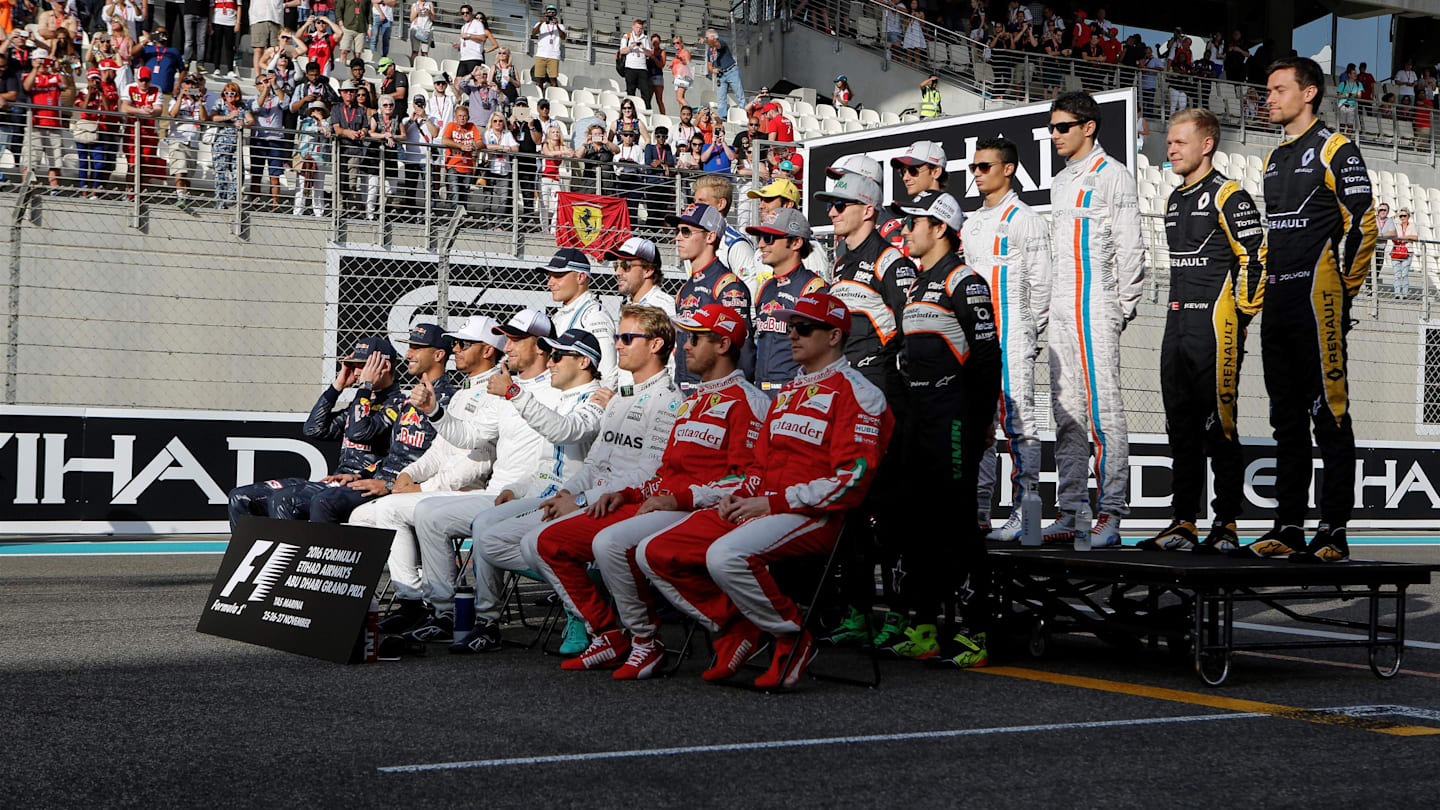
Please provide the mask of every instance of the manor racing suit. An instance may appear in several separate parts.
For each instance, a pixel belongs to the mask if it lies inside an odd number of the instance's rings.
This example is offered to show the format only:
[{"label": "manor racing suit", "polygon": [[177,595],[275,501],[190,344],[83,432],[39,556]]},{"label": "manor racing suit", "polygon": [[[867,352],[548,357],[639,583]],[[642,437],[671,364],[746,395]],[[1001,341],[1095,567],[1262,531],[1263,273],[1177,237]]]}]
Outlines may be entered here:
[{"label": "manor racing suit", "polygon": [[1069,161],[1052,182],[1051,254],[1054,273],[1051,295],[1049,341],[1052,401],[1055,418],[1059,508],[1071,516],[1089,499],[1087,463],[1091,455],[1090,439],[1093,433],[1099,512],[1118,517],[1128,514],[1128,436],[1120,383],[1120,333],[1135,313],[1143,285],[1145,263],[1135,178],[1123,164],[1107,155],[1098,142],[1085,157]]},{"label": "manor racing suit", "polygon": [[[740,317],[749,322],[752,298],[749,289],[740,276],[728,269],[718,259],[701,268],[692,268],[690,278],[686,280],[677,296],[675,318],[681,319],[690,317],[695,311],[708,304],[717,303],[734,309]],[[676,373],[675,379],[682,390],[688,392],[699,382],[699,376],[686,369],[684,349],[690,333],[677,329],[674,357]]]},{"label": "manor racing suit", "polygon": [[908,383],[911,418],[904,426],[903,449],[907,482],[903,557],[903,572],[896,586],[907,608],[915,610],[918,623],[931,624],[949,595],[969,577],[972,600],[965,613],[969,630],[983,631],[988,618],[989,576],[985,540],[974,520],[981,455],[991,436],[1000,386],[1001,354],[988,284],[953,254],[948,254],[933,266],[922,269],[910,291],[901,321],[905,337],[901,362]]},{"label": "manor racing suit", "polygon": [[753,379],[761,390],[772,396],[794,379],[800,368],[792,358],[786,322],[775,318],[775,311],[785,308],[793,308],[800,297],[819,291],[824,292],[827,288],[824,279],[800,264],[782,275],[769,277],[762,283],[755,304],[755,315],[751,337],[744,350],[754,354]]},{"label": "manor racing suit", "polygon": [[[894,423],[881,392],[843,358],[813,373],[800,375],[778,393],[763,426],[744,482],[732,492],[739,498],[766,497],[771,512],[736,525],[721,518],[717,509],[703,508],[668,530],[642,542],[635,556],[639,565],[671,603],[715,631],[743,619],[772,634],[787,635],[799,632],[801,615],[793,600],[778,588],[767,566],[779,560],[828,553],[837,539],[842,514],[862,502],[884,447],[888,444]],[[717,503],[731,483],[723,480],[695,490],[695,506]]]},{"label": "manor racing suit", "polygon": [[[771,401],[736,371],[721,379],[700,383],[680,406],[658,471],[645,483],[620,490],[625,503],[603,518],[578,513],[551,524],[522,542],[522,556],[552,585],[572,612],[583,618],[593,635],[615,625],[617,619],[634,635],[643,639],[658,632],[649,583],[636,564],[636,548],[641,541],[680,522],[716,491],[702,488],[714,481],[733,481],[737,487],[751,459],[761,424]],[[677,509],[636,515],[644,500],[661,494],[674,496]],[[588,574],[587,565],[595,562],[614,601],[613,610]]]},{"label": "manor racing suit", "polygon": [[1262,302],[1261,350],[1267,391],[1271,399],[1270,417],[1276,443],[1276,474],[1277,522],[1281,525],[1302,525],[1307,509],[1313,462],[1306,424],[1312,422],[1325,470],[1319,496],[1321,522],[1343,528],[1353,509],[1355,456],[1353,432],[1348,408],[1347,345],[1351,301],[1368,274],[1377,235],[1371,184],[1361,153],[1344,135],[1330,131],[1318,119],[1301,135],[1277,146],[1268,159],[1264,180],[1268,234],[1260,256],[1267,273],[1258,297]]},{"label": "manor racing suit", "polygon": [[1241,515],[1243,464],[1237,426],[1237,399],[1246,325],[1259,310],[1258,293],[1264,269],[1259,257],[1263,236],[1259,212],[1249,194],[1213,168],[1203,179],[1172,191],[1164,217],[1170,258],[1170,297],[1160,360],[1161,389],[1172,456],[1174,519],[1194,522],[1198,516],[1204,490],[1204,460],[1209,455],[1214,473],[1214,515],[1217,523],[1229,523]]},{"label": "manor racing suit", "polygon": [[[1017,508],[1024,490],[1038,491],[1041,453],[1034,402],[1034,373],[1038,336],[1047,326],[1051,288],[1049,225],[1023,203],[1012,189],[994,206],[984,206],[965,218],[962,233],[967,264],[988,281],[1001,351],[1001,387],[996,420],[1007,438],[1013,464],[1011,502]],[[997,463],[993,444],[986,447],[979,472],[978,508],[981,525],[989,525]]]}]

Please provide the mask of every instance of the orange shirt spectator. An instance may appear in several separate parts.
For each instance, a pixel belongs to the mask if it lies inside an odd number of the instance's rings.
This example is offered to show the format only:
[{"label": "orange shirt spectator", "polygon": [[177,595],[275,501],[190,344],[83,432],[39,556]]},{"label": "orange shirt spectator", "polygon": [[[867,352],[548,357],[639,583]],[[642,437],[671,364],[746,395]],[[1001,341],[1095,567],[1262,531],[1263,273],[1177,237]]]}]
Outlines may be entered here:
[{"label": "orange shirt spectator", "polygon": [[[475,170],[476,162],[476,144],[480,137],[480,129],[468,120],[468,111],[461,113],[462,107],[457,107],[457,118],[465,118],[464,122],[456,121],[447,123],[441,133],[441,143],[447,143],[446,156],[447,166],[453,171],[469,174]],[[456,148],[449,148],[452,142]]]}]

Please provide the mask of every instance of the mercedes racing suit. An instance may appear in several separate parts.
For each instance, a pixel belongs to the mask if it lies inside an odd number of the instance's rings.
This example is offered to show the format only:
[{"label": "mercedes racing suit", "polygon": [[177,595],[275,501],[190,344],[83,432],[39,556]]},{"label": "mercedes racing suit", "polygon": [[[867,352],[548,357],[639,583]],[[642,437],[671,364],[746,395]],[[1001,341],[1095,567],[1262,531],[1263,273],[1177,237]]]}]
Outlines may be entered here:
[{"label": "mercedes racing suit", "polygon": [[[749,321],[752,297],[746,283],[717,259],[698,269],[692,268],[690,277],[681,288],[676,301],[676,318],[686,318],[705,305],[716,303],[732,308],[743,318]],[[699,377],[685,368],[684,346],[688,340],[688,333],[683,330],[677,330],[675,353],[676,380],[682,390],[688,392],[699,382]]]},{"label": "mercedes racing suit", "polygon": [[732,492],[739,498],[766,497],[771,512],[737,524],[724,520],[716,509],[704,507],[673,527],[642,542],[635,556],[639,565],[672,604],[715,631],[746,619],[765,632],[785,636],[799,633],[801,614],[794,601],[777,587],[768,565],[781,560],[828,553],[835,543],[843,513],[862,502],[894,424],[881,392],[843,358],[811,374],[802,374],[778,393],[763,426],[744,482],[731,491],[729,481],[719,481],[695,491],[695,506],[716,504],[723,493]]},{"label": "mercedes racing suit", "polygon": [[[657,622],[647,580],[636,564],[636,548],[641,541],[684,520],[697,505],[696,495],[711,482],[730,479],[738,486],[753,455],[753,448],[770,401],[737,370],[724,378],[700,384],[680,406],[659,469],[647,482],[621,490],[625,504],[600,519],[579,512],[556,522],[522,541],[522,555],[555,589],[572,612],[583,618],[593,635],[614,626],[617,619],[638,638],[651,637],[657,632]],[[677,509],[637,515],[640,505],[652,495],[673,495]],[[613,609],[589,575],[587,567],[592,561],[599,569],[614,603]]]},{"label": "mercedes racing suit", "polygon": [[593,292],[586,291],[561,307],[550,316],[556,335],[563,335],[567,330],[579,328],[595,336],[601,348],[600,379],[602,386],[613,389],[619,386],[618,362],[615,346],[616,322],[604,309],[599,299]]},{"label": "mercedes racing suit", "polygon": [[904,455],[908,486],[905,499],[914,507],[905,511],[903,574],[896,586],[907,608],[916,611],[917,624],[930,624],[948,597],[969,578],[972,597],[964,615],[970,631],[984,631],[989,617],[989,576],[985,540],[974,521],[981,454],[990,438],[1000,386],[1001,354],[989,285],[954,254],[946,254],[939,262],[920,271],[910,291],[902,318],[903,333],[902,364],[908,383],[911,418],[904,426]]},{"label": "mercedes racing suit", "polygon": [[1321,521],[1336,529],[1346,524],[1353,510],[1355,459],[1354,438],[1348,406],[1347,351],[1351,299],[1360,290],[1368,273],[1377,235],[1371,183],[1361,153],[1344,135],[1333,132],[1317,120],[1302,134],[1275,147],[1267,161],[1264,182],[1268,234],[1260,255],[1267,272],[1256,299],[1262,300],[1261,348],[1266,386],[1271,400],[1270,417],[1276,443],[1277,525],[1303,525],[1312,475],[1312,453],[1306,425],[1311,422],[1324,464],[1319,500]]},{"label": "mercedes racing suit", "polygon": [[785,320],[776,317],[776,311],[785,308],[793,308],[800,297],[819,291],[824,293],[827,289],[824,279],[800,264],[780,276],[772,275],[762,283],[755,301],[755,315],[745,351],[754,354],[753,379],[756,385],[769,396],[774,396],[798,374],[799,366],[792,358]]},{"label": "mercedes racing suit", "polygon": [[[1006,436],[1013,465],[1011,476],[1011,503],[1016,509],[1025,490],[1038,492],[1041,454],[1034,400],[1034,374],[1038,335],[1045,330],[1049,315],[1051,274],[1048,224],[1023,203],[1012,189],[994,206],[983,206],[965,218],[962,234],[967,264],[989,282],[1002,360],[1000,400],[995,418]],[[998,462],[993,443],[986,448],[979,473],[978,509],[981,525],[989,525]]]},{"label": "mercedes racing suit", "polygon": [[1100,513],[1121,517],[1128,514],[1129,463],[1128,438],[1120,381],[1120,333],[1135,313],[1142,290],[1146,257],[1141,235],[1136,182],[1127,167],[1107,154],[1098,142],[1085,157],[1071,160],[1052,180],[1051,256],[1054,275],[1051,289],[1049,343],[1052,401],[1055,418],[1059,508],[1070,516],[1089,500],[1087,463],[1090,459],[1092,434]]},{"label": "mercedes racing suit", "polygon": [[1198,517],[1205,486],[1204,463],[1208,455],[1214,472],[1214,516],[1217,523],[1229,523],[1241,515],[1243,464],[1237,425],[1237,401],[1246,325],[1260,309],[1257,298],[1264,269],[1259,257],[1263,236],[1259,212],[1249,194],[1213,168],[1203,179],[1171,192],[1165,217],[1170,263],[1170,297],[1160,360],[1161,389],[1172,456],[1173,518],[1193,522]]},{"label": "mercedes racing suit", "polygon": [[[276,517],[305,517],[295,513],[303,505],[307,509],[310,499],[328,485],[296,477],[263,481],[237,487],[230,491],[228,511],[232,534],[240,515],[254,515]],[[377,462],[382,454],[377,454],[371,444],[354,442],[345,437],[345,429],[353,412],[351,408],[336,412],[335,407],[341,392],[328,384],[315,403],[302,429],[303,435],[314,440],[342,440],[338,464],[334,470],[335,474],[361,474]]]}]

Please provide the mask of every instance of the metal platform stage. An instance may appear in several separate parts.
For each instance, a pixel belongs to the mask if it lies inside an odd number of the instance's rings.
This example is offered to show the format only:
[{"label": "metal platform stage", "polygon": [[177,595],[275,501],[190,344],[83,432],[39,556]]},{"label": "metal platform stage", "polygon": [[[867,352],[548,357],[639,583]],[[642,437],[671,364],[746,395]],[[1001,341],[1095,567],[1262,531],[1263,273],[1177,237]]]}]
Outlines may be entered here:
[{"label": "metal platform stage", "polygon": [[[1046,653],[1052,633],[1084,632],[1119,646],[1158,647],[1162,639],[1171,653],[1190,660],[1205,684],[1218,687],[1229,677],[1234,652],[1243,651],[1359,647],[1368,649],[1371,670],[1382,679],[1398,674],[1403,656],[1407,587],[1428,584],[1437,565],[1357,560],[1337,564],[1293,563],[1287,560],[1248,560],[1180,552],[1160,552],[1120,549],[1082,552],[1067,548],[1021,548],[1013,544],[991,544],[990,553],[998,605],[1011,632],[1029,633],[1029,652],[1038,658]],[[1363,631],[1365,639],[1308,638],[1302,641],[1236,641],[1235,606],[1247,602],[1263,604],[1295,623]],[[1294,607],[1301,602],[1362,600],[1368,609],[1365,621],[1300,614]],[[1393,601],[1392,615],[1382,621],[1382,604]]]}]

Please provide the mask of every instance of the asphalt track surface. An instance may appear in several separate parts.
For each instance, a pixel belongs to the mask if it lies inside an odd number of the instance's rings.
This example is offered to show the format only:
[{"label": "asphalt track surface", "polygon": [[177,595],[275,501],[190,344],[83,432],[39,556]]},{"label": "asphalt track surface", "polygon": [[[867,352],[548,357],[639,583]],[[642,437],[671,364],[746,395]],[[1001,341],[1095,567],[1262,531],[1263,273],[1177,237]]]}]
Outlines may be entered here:
[{"label": "asphalt track surface", "polygon": [[[1412,590],[1405,672],[1388,682],[1372,676],[1359,649],[1238,656],[1229,684],[1212,690],[1162,651],[1122,651],[1087,636],[1057,637],[1042,661],[992,648],[992,666],[983,671],[937,671],[902,662],[886,662],[881,688],[869,690],[806,679],[796,694],[768,695],[705,684],[697,676],[705,661],[690,659],[675,678],[617,684],[605,673],[562,673],[556,658],[523,649],[461,658],[434,646],[428,656],[388,664],[341,666],[199,634],[193,630],[221,557],[189,554],[152,556],[0,557],[0,692],[5,698],[0,807],[165,806],[803,807],[1074,806],[1381,806],[1435,801],[1434,763],[1440,754],[1440,584]],[[1357,557],[1440,563],[1438,547],[1372,547]],[[854,653],[825,651],[816,669],[858,671]],[[1248,609],[1242,618],[1250,625],[1289,627],[1276,613]],[[1355,616],[1356,607],[1320,602],[1305,611]],[[1345,708],[1349,714],[1310,714],[1292,710]]]}]

